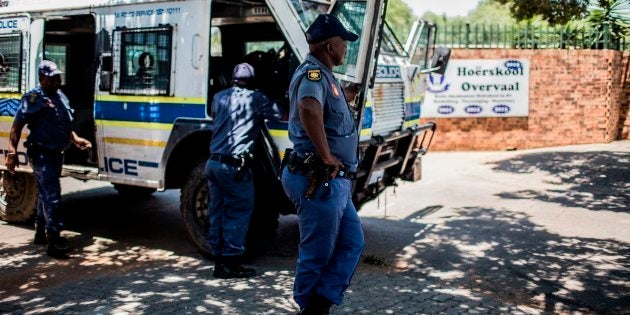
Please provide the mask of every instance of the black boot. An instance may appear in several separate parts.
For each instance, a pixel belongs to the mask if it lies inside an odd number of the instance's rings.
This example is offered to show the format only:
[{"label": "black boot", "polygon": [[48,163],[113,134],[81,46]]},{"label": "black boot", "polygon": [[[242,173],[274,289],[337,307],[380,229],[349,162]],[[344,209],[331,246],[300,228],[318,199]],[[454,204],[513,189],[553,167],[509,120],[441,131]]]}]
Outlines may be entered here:
[{"label": "black boot", "polygon": [[44,225],[36,223],[36,230],[33,242],[33,244],[38,245],[45,245],[48,243],[47,241],[45,229]]},{"label": "black boot", "polygon": [[249,268],[245,268],[240,264],[239,257],[223,256],[225,257],[217,257],[213,274],[215,278],[227,279],[232,278],[247,278],[252,277],[256,275],[256,270]]},{"label": "black boot", "polygon": [[67,254],[69,250],[67,243],[65,238],[59,236],[59,232],[53,232],[47,231],[46,234],[48,246],[46,251],[47,255],[59,259],[65,259],[70,257]]},{"label": "black boot", "polygon": [[329,314],[330,307],[332,306],[333,302],[322,296],[314,292],[309,299],[308,303],[306,307],[300,310],[298,314],[303,315],[325,315]]}]

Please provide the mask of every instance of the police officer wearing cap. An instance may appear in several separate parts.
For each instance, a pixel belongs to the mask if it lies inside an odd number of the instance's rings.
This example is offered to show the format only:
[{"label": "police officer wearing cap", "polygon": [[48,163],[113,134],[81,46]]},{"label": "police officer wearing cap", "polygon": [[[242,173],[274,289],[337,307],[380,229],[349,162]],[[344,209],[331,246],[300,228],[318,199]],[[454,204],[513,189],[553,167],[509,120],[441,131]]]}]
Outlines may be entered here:
[{"label": "police officer wearing cap", "polygon": [[69,105],[69,100],[59,88],[61,84],[61,72],[53,61],[44,60],[38,65],[39,86],[23,95],[22,99],[10,131],[9,147],[6,159],[6,166],[9,172],[14,173],[18,162],[16,153],[22,130],[27,124],[30,132],[24,144],[37,182],[39,195],[37,205],[35,244],[47,244],[47,255],[57,258],[66,258],[69,250],[64,238],[59,235],[64,227],[64,220],[59,210],[61,195],[60,179],[64,152],[72,143],[82,149],[91,149],[91,143],[87,140],[78,136],[72,129],[72,111]]},{"label": "police officer wearing cap", "polygon": [[212,100],[213,134],[210,146],[211,155],[206,165],[205,170],[210,192],[208,201],[210,226],[209,233],[209,241],[215,261],[214,278],[245,278],[254,276],[256,270],[242,267],[242,256],[245,250],[245,241],[250,219],[254,205],[254,187],[250,165],[253,158],[252,153],[265,119],[277,121],[282,117],[277,104],[273,102],[261,92],[248,87],[255,77],[254,68],[246,62],[236,65],[233,71],[233,86],[217,93]]},{"label": "police officer wearing cap", "polygon": [[[294,146],[289,159],[289,165],[283,169],[282,180],[284,190],[297,208],[300,239],[294,289],[294,299],[300,308],[300,314],[327,314],[332,304],[340,305],[343,300],[343,295],[350,282],[364,247],[364,238],[361,223],[351,199],[351,181],[347,174],[356,170],[358,162],[357,157],[358,134],[347,102],[353,100],[357,90],[345,91],[333,74],[332,68],[344,63],[348,40],[354,43],[359,37],[347,30],[334,15],[323,14],[318,16],[305,33],[310,52],[294,74],[289,87],[290,108],[289,121],[289,137]],[[314,153],[330,171],[326,185],[320,185],[310,199],[305,192],[309,184],[309,170],[304,158]]]}]

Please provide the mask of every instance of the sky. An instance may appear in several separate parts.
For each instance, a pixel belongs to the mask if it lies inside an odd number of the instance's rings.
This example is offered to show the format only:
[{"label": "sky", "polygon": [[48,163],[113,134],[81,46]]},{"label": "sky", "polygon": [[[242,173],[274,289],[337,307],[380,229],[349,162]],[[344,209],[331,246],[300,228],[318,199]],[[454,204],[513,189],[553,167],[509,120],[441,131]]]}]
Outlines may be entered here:
[{"label": "sky", "polygon": [[440,15],[444,13],[448,16],[465,16],[468,12],[476,7],[479,1],[480,0],[402,0],[411,7],[416,16],[420,16],[427,11],[431,11]]}]

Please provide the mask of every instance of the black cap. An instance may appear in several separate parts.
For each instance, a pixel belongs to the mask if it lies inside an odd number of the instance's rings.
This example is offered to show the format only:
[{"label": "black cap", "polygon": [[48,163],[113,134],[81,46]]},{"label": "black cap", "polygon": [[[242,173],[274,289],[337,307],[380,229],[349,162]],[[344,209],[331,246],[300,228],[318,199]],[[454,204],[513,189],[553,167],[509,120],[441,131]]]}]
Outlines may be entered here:
[{"label": "black cap", "polygon": [[339,36],[345,40],[353,42],[358,39],[359,36],[347,30],[335,16],[330,14],[320,14],[306,31],[306,39],[309,44],[317,43],[334,37]]}]

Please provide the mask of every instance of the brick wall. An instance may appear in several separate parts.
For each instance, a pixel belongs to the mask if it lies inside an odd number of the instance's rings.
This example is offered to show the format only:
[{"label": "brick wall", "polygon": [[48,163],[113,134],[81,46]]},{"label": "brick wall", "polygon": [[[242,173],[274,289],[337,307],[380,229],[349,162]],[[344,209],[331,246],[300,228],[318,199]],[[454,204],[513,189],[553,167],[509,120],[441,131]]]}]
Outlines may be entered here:
[{"label": "brick wall", "polygon": [[495,49],[453,49],[451,59],[530,59],[529,110],[529,117],[483,118],[432,118],[428,119],[436,122],[439,127],[430,150],[490,150],[519,149],[577,144],[609,142],[620,138],[627,139],[630,128],[630,118],[628,112],[630,94],[629,79],[630,53],[610,50],[517,50]]}]

